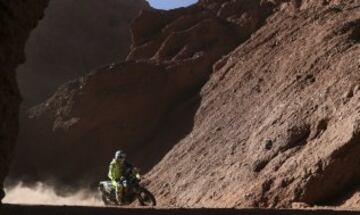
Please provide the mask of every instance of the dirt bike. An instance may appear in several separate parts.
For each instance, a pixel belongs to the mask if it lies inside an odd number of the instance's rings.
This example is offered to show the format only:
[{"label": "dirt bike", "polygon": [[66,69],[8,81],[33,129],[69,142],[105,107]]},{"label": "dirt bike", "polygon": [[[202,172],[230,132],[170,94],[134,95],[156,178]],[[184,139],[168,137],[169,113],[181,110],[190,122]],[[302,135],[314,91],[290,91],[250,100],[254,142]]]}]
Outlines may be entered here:
[{"label": "dirt bike", "polygon": [[152,193],[145,188],[140,185],[140,175],[136,174],[135,176],[130,178],[127,180],[121,180],[118,182],[123,188],[123,193],[121,202],[118,201],[116,197],[116,191],[114,186],[111,181],[101,181],[99,184],[99,189],[101,193],[104,204],[110,206],[110,205],[119,206],[129,205],[138,200],[141,206],[156,206],[156,202],[155,198]]}]

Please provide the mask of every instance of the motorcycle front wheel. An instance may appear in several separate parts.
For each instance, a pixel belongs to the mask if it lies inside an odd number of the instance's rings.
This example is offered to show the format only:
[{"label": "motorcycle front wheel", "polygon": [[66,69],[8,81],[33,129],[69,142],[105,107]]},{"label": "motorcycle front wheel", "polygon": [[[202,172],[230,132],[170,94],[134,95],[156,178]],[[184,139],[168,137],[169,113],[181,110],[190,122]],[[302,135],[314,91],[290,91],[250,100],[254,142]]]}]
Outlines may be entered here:
[{"label": "motorcycle front wheel", "polygon": [[137,197],[139,201],[141,206],[156,206],[156,202],[155,198],[151,192],[146,189],[140,186],[138,195]]}]

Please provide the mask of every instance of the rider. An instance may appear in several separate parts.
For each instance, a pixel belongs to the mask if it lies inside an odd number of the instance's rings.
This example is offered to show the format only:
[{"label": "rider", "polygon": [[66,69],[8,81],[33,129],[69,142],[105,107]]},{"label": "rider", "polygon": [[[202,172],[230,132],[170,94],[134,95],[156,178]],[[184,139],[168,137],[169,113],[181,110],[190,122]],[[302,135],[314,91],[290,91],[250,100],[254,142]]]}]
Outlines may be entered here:
[{"label": "rider", "polygon": [[111,179],[112,183],[116,190],[116,198],[118,202],[121,202],[124,190],[123,187],[124,182],[129,179],[129,178],[135,169],[126,159],[126,154],[121,150],[117,150],[119,151],[116,151],[114,159],[111,161],[109,169],[108,177]]}]

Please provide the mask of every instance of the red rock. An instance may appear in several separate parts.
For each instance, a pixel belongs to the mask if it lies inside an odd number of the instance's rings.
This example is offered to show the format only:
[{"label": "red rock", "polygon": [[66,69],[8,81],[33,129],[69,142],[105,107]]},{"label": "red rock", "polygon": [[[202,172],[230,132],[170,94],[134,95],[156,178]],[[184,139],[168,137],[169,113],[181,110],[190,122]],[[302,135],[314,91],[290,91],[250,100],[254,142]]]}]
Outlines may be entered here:
[{"label": "red rock", "polygon": [[55,0],[50,2],[43,19],[32,33],[27,43],[26,50],[27,60],[17,70],[19,85],[24,99],[23,104],[23,109],[26,110],[32,106],[40,104],[51,96],[59,86],[66,82],[80,77],[93,69],[110,63],[114,61],[124,60],[129,51],[129,48],[131,44],[130,25],[132,21],[139,13],[143,9],[151,9],[145,0],[74,0]]},{"label": "red rock", "polygon": [[[161,206],[192,207],[293,207],[300,202],[304,205],[339,205],[338,200],[345,200],[344,207],[357,203],[356,189],[359,179],[360,124],[359,113],[360,95],[357,89],[360,81],[358,57],[360,53],[358,36],[359,8],[356,1],[248,1],[244,0],[222,1],[201,0],[196,6],[167,12],[163,11],[146,12],[136,19],[132,29],[134,42],[126,62],[113,64],[94,71],[80,79],[63,85],[50,100],[32,109],[26,124],[27,132],[20,136],[20,142],[28,145],[16,154],[22,159],[15,162],[12,177],[27,177],[31,180],[43,180],[51,176],[67,184],[84,182],[76,179],[87,179],[95,182],[106,174],[107,164],[115,149],[124,148],[135,164],[149,171],[144,182],[155,194]],[[37,156],[29,156],[29,151],[35,151]],[[55,161],[61,165],[55,167],[51,161]],[[266,143],[272,141],[271,147]]]},{"label": "red rock", "polygon": [[[310,205],[331,205],[333,201],[349,192],[359,181],[360,150],[359,143],[359,93],[344,97],[349,90],[353,91],[360,81],[359,64],[360,49],[357,40],[353,40],[359,21],[359,12],[354,1],[342,1],[343,9],[341,13],[335,11],[328,5],[309,4],[316,2],[305,1],[296,12],[285,8],[268,19],[266,24],[255,33],[242,45],[232,52],[216,66],[210,79],[200,92],[201,102],[194,118],[194,126],[190,133],[178,143],[150,172],[147,177],[150,189],[154,191],[161,205],[197,207],[291,207],[293,202],[303,202]],[[265,149],[266,139],[274,140],[271,150]],[[170,188],[165,188],[163,184],[171,184]]]}]

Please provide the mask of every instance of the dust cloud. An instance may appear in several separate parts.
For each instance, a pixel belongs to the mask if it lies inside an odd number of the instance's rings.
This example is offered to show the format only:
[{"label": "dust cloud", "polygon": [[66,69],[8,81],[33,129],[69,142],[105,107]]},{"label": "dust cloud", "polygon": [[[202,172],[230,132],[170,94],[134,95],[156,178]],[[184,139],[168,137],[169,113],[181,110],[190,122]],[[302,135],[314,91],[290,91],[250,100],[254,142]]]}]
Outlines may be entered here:
[{"label": "dust cloud", "polygon": [[103,206],[101,199],[98,193],[84,189],[64,196],[59,195],[55,192],[53,187],[42,183],[38,183],[34,186],[30,187],[25,186],[21,183],[16,186],[6,189],[6,195],[3,201],[4,203],[15,204],[38,205],[56,205],[89,206]]}]

